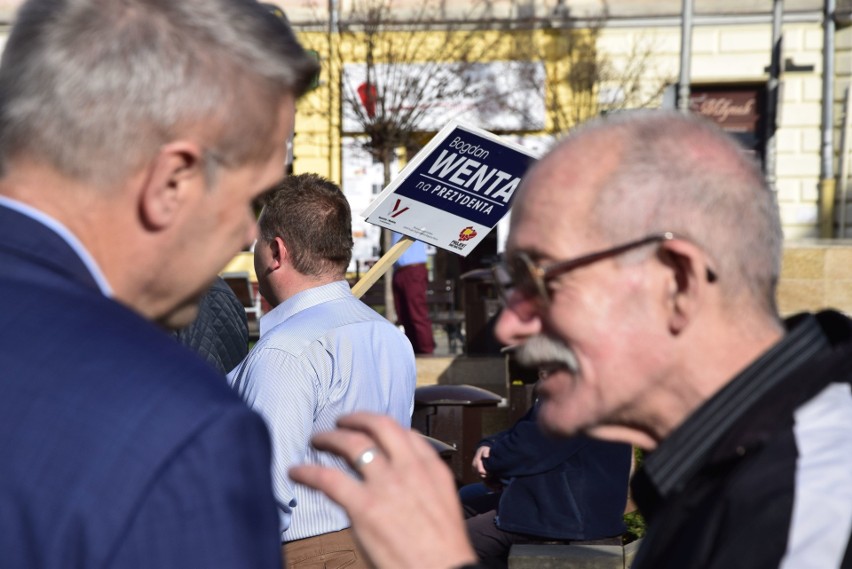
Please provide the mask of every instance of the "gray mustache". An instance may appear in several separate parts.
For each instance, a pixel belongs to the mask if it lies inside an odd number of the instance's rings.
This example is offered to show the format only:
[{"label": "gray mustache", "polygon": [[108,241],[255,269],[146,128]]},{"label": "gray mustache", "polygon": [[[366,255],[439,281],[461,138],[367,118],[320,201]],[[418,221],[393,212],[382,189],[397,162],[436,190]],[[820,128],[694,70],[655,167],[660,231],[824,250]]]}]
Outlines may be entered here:
[{"label": "gray mustache", "polygon": [[530,338],[514,351],[514,356],[521,365],[528,367],[535,367],[559,365],[565,367],[570,373],[579,373],[579,363],[574,352],[563,343],[544,335],[537,335]]}]

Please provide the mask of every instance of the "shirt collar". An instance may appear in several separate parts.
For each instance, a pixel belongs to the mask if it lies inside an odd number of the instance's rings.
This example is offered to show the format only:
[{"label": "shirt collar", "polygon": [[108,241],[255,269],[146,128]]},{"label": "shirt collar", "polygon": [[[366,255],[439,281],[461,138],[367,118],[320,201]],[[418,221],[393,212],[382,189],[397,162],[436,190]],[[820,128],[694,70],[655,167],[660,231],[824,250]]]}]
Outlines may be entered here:
[{"label": "shirt collar", "polygon": [[96,261],[83,244],[66,226],[51,216],[29,205],[0,194],[0,204],[32,219],[50,229],[66,242],[71,249],[76,253],[88,270],[104,296],[111,297],[113,293],[112,289],[105,276]]},{"label": "shirt collar", "polygon": [[788,323],[792,326],[783,338],[738,375],[689,417],[646,458],[643,468],[644,475],[662,497],[679,490],[706,462],[717,443],[725,436],[733,425],[748,413],[755,403],[780,384],[816,353],[828,347],[829,343],[814,315],[806,315]]},{"label": "shirt collar", "polygon": [[307,289],[289,298],[261,317],[259,325],[259,335],[262,336],[278,325],[300,312],[322,303],[346,297],[352,295],[350,287],[346,279]]}]

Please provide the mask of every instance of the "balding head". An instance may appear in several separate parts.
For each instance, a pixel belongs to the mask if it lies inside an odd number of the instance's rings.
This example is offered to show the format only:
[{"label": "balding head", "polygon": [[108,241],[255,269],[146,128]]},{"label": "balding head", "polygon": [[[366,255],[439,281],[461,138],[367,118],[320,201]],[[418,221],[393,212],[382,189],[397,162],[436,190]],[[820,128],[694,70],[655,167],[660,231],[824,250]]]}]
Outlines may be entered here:
[{"label": "balding head", "polygon": [[662,112],[638,112],[588,123],[559,144],[525,176],[515,202],[507,249],[508,269],[517,285],[498,321],[495,332],[503,343],[522,346],[516,353],[525,363],[545,370],[538,387],[541,400],[540,420],[547,429],[562,434],[586,433],[652,448],[709,396],[777,340],[782,333],[773,298],[778,277],[781,236],[774,197],[745,151],[717,128],[697,118]]},{"label": "balding head", "polygon": [[775,291],[780,271],[782,235],[774,194],[766,185],[759,167],[744,148],[714,125],[698,117],[671,112],[639,111],[590,122],[575,131],[558,145],[533,171],[527,181],[543,175],[552,178],[547,185],[524,183],[518,201],[522,212],[525,193],[571,191],[579,196],[552,196],[559,201],[583,202],[583,224],[586,230],[610,243],[619,243],[657,232],[670,231],[688,238],[703,249],[713,261],[720,285],[733,305],[741,308],[744,303],[772,317],[776,316]]}]

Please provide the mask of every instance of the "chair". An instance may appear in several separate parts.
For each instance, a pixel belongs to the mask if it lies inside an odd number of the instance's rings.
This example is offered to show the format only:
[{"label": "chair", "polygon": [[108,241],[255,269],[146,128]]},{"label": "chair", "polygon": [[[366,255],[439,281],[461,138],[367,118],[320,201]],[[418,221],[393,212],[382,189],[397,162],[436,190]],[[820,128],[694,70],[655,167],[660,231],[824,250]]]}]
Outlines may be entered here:
[{"label": "chair", "polygon": [[462,329],[465,317],[463,311],[456,309],[454,280],[448,279],[440,282],[431,282],[427,291],[427,301],[429,312],[433,325],[442,326],[447,334],[449,349],[450,353],[455,353],[459,347],[464,345],[464,337]]}]

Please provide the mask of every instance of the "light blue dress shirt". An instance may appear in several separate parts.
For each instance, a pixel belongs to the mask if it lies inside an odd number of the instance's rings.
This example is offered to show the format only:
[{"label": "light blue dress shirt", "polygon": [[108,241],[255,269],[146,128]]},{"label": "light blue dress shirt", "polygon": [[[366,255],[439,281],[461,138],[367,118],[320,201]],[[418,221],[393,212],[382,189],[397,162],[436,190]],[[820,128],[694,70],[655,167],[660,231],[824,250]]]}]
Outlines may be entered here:
[{"label": "light blue dress shirt", "polygon": [[[413,264],[423,264],[427,263],[427,252],[425,243],[421,241],[415,240],[411,244],[394,264],[394,268],[398,268]],[[395,244],[402,238],[401,234],[392,231],[392,243]]]},{"label": "light blue dress shirt", "polygon": [[33,207],[8,197],[0,195],[0,205],[7,207],[31,218],[52,230],[64,240],[78,256],[89,271],[104,296],[112,297],[112,290],[100,267],[80,240],[63,224],[51,216]]},{"label": "light blue dress shirt", "polygon": [[314,434],[334,429],[338,417],[357,411],[367,411],[389,415],[406,428],[410,427],[416,377],[415,358],[409,341],[395,326],[353,296],[346,281],[338,281],[304,291],[288,299],[263,317],[260,322],[260,339],[243,362],[228,374],[228,380],[248,404],[262,415],[267,423],[273,440],[273,479],[282,525],[282,541],[291,541],[347,528],[351,524],[344,511],[321,493],[293,483],[287,475],[289,467],[300,464],[331,466],[352,472],[341,458],[311,448],[310,439]]}]

